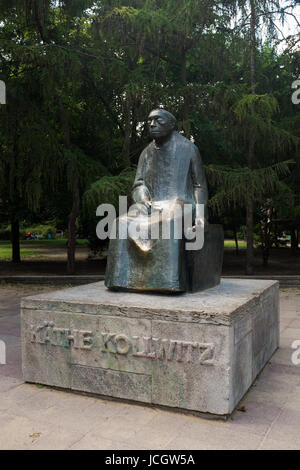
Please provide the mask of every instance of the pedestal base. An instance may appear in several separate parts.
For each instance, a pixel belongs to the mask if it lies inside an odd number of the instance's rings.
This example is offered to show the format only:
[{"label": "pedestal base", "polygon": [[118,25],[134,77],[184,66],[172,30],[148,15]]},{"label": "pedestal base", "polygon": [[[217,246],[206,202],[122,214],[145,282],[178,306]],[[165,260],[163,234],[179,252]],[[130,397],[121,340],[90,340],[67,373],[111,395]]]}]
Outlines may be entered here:
[{"label": "pedestal base", "polygon": [[230,414],[279,345],[279,306],[278,283],[273,281],[225,279],[217,287],[200,293],[172,296],[108,291],[102,282],[25,298],[22,302],[22,348],[23,372],[25,381],[134,401],[226,416]]}]

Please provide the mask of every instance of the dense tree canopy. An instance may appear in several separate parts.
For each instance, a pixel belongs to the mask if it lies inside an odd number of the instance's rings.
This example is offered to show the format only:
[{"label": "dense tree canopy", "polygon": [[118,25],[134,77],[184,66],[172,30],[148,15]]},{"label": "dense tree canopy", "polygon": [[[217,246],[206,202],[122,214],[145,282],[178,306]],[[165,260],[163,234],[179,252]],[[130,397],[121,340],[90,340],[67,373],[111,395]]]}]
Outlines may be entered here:
[{"label": "dense tree canopy", "polygon": [[117,201],[118,195],[129,192],[140,152],[148,141],[146,116],[153,107],[162,106],[177,115],[179,130],[195,141],[205,162],[210,191],[210,217],[236,232],[243,225],[247,225],[250,268],[253,232],[257,223],[266,260],[271,238],[266,226],[274,219],[296,239],[300,226],[300,161],[297,145],[299,141],[300,106],[292,103],[292,84],[299,76],[299,37],[293,35],[283,42],[279,26],[287,20],[299,24],[292,8],[296,1],[254,0],[127,0],[0,0],[0,79],[7,84],[7,105],[0,105],[0,222],[11,223],[14,262],[20,260],[18,243],[20,222],[34,217],[57,217],[68,229],[68,272],[74,272],[75,236],[79,221],[85,226],[85,236],[95,237],[95,211],[99,203]]}]

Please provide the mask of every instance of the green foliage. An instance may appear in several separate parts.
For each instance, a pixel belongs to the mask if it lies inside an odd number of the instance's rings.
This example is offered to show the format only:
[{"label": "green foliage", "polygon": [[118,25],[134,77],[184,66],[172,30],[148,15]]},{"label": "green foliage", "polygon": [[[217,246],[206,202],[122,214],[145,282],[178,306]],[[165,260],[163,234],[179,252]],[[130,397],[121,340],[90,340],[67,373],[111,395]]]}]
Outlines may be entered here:
[{"label": "green foliage", "polygon": [[[45,224],[46,220],[57,219],[59,228],[66,229],[78,189],[80,224],[89,228],[86,237],[95,230],[94,212],[100,203],[109,202],[118,207],[118,196],[129,194],[139,155],[148,142],[145,118],[153,107],[164,106],[177,116],[179,130],[192,137],[199,148],[206,166],[211,198],[210,204],[212,219],[236,230],[244,224],[246,198],[251,195],[256,205],[255,222],[260,223],[259,207],[266,197],[270,198],[277,216],[289,226],[300,227],[300,162],[297,147],[300,136],[300,110],[291,101],[291,84],[299,75],[299,51],[291,47],[278,51],[274,25],[275,11],[281,16],[288,6],[279,0],[252,0],[256,13],[256,93],[251,91],[249,21],[250,0],[186,0],[62,0],[58,1],[4,0],[0,5],[0,79],[5,81],[7,88],[7,105],[0,107],[0,221],[7,225],[12,219],[27,220],[29,224]],[[250,171],[247,163],[249,140],[254,134],[255,140],[253,167]],[[267,36],[262,36],[263,24],[267,27]]]},{"label": "green foliage", "polygon": [[9,226],[5,226],[0,228],[0,240],[10,240],[11,236],[11,227]]},{"label": "green foliage", "polygon": [[113,204],[117,209],[119,202],[119,196],[128,196],[132,187],[135,176],[136,168],[130,168],[122,171],[119,175],[113,176],[104,176],[93,183],[84,195],[84,206],[89,213],[95,213],[95,209],[101,204],[108,203]]},{"label": "green foliage", "polygon": [[[263,201],[266,196],[282,189],[282,184],[279,178],[284,177],[290,174],[290,167],[294,162],[291,160],[278,163],[268,167],[251,170],[247,167],[235,169],[212,165],[206,167],[207,175],[212,185],[220,188],[210,200],[209,205],[212,210],[220,213],[228,206],[232,204],[234,208],[237,204],[245,205],[250,194],[254,196],[256,202]],[[289,188],[284,184],[284,191],[288,194]]]}]

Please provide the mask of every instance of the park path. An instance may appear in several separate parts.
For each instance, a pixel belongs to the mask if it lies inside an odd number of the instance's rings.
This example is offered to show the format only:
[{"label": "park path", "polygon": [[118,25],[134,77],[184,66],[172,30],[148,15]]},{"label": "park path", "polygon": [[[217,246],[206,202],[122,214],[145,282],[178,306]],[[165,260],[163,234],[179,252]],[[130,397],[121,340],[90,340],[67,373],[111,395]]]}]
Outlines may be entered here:
[{"label": "park path", "polygon": [[0,449],[102,449],[106,450],[161,449],[175,450],[214,449],[300,449],[300,366],[293,365],[291,359],[293,351],[291,344],[296,340],[300,340],[300,289],[281,289],[281,346],[255,382],[231,418],[227,422],[211,420],[137,405],[132,405],[84,396],[23,383],[21,369],[21,353],[19,303],[22,296],[53,289],[45,286],[4,285],[0,285],[0,338],[7,343],[7,365],[0,365]]}]

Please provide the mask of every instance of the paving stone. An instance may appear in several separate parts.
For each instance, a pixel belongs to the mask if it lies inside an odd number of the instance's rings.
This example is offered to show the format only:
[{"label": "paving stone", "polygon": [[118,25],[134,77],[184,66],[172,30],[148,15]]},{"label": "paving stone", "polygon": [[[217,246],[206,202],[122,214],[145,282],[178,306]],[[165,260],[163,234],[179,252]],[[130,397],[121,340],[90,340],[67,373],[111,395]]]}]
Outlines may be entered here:
[{"label": "paving stone", "polygon": [[5,319],[5,321],[1,319],[0,322],[0,338],[2,339],[2,334],[15,336],[20,338],[21,330],[20,324],[20,320],[18,317],[14,317],[15,321]]},{"label": "paving stone", "polygon": [[[13,377],[0,376],[0,393],[6,392],[11,389],[16,387],[23,383],[24,383],[23,380]],[[1,372],[1,367],[0,370]]]},{"label": "paving stone", "polygon": [[292,355],[294,351],[291,347],[292,341],[291,341],[287,339],[282,339],[282,344],[280,348],[279,348],[271,359],[272,363],[276,363],[279,364],[292,366],[293,365],[292,360]]},{"label": "paving stone", "polygon": [[72,445],[77,443],[84,437],[84,433],[82,431],[74,430],[67,429],[58,426],[50,432],[42,433],[37,439],[33,439],[30,448],[32,450],[65,450],[69,449]]},{"label": "paving stone", "polygon": [[288,442],[293,446],[297,445],[299,450],[300,446],[300,435],[299,431],[300,427],[300,410],[286,408],[282,410],[282,411],[278,418],[273,424],[268,434],[268,438],[272,440],[284,442]]},{"label": "paving stone", "polygon": [[246,433],[237,432],[229,430],[226,426],[222,427],[216,427],[207,427],[199,429],[199,431],[195,430],[191,433],[190,429],[186,428],[184,433],[174,439],[167,444],[166,448],[172,450],[250,450],[255,450],[259,445],[261,441],[261,436],[254,434],[250,432]]},{"label": "paving stone", "polygon": [[63,424],[64,428],[85,433],[98,427],[103,429],[103,434],[106,428],[107,422],[110,418],[119,412],[118,404],[88,397],[75,396],[72,400],[71,394],[67,394],[71,399],[67,401],[57,400],[52,405],[52,400],[46,402],[48,408],[36,410],[34,407],[34,400],[27,401],[22,406],[15,410],[15,413],[19,413],[26,416],[35,416],[40,422],[54,426],[58,423]]},{"label": "paving stone", "polygon": [[297,328],[291,325],[289,325],[289,327],[284,330],[281,336],[281,338],[289,338],[293,341],[294,340],[299,340],[300,342],[300,328]]},{"label": "paving stone", "polygon": [[26,450],[31,448],[34,440],[42,434],[47,435],[51,432],[48,425],[39,423],[33,423],[30,419],[23,417],[4,414],[0,414],[0,424],[1,428],[0,439],[0,450]]},{"label": "paving stone", "polygon": [[284,440],[277,440],[271,439],[268,437],[259,448],[261,450],[299,450],[299,444],[291,442],[288,440],[282,441]]},{"label": "paving stone", "polygon": [[141,448],[134,444],[132,445],[123,442],[117,441],[103,438],[96,433],[92,432],[86,434],[83,438],[74,444],[69,447],[70,450],[113,450],[117,451],[126,450],[143,450],[146,448],[144,447]]},{"label": "paving stone", "polygon": [[[291,328],[295,328],[300,329],[300,318],[298,319],[294,319],[289,323],[289,327]],[[300,300],[299,301],[300,303]]]},{"label": "paving stone", "polygon": [[[20,385],[9,390],[9,396],[16,404],[21,403],[28,399],[41,393],[41,389],[35,385],[25,384],[24,383]],[[0,376],[0,381],[2,381],[2,376]]]},{"label": "paving stone", "polygon": [[229,420],[229,429],[233,431],[238,431],[248,433],[256,434],[263,436],[266,434],[272,423],[277,417],[281,411],[284,404],[281,406],[267,402],[250,401],[250,398],[242,402]]}]

